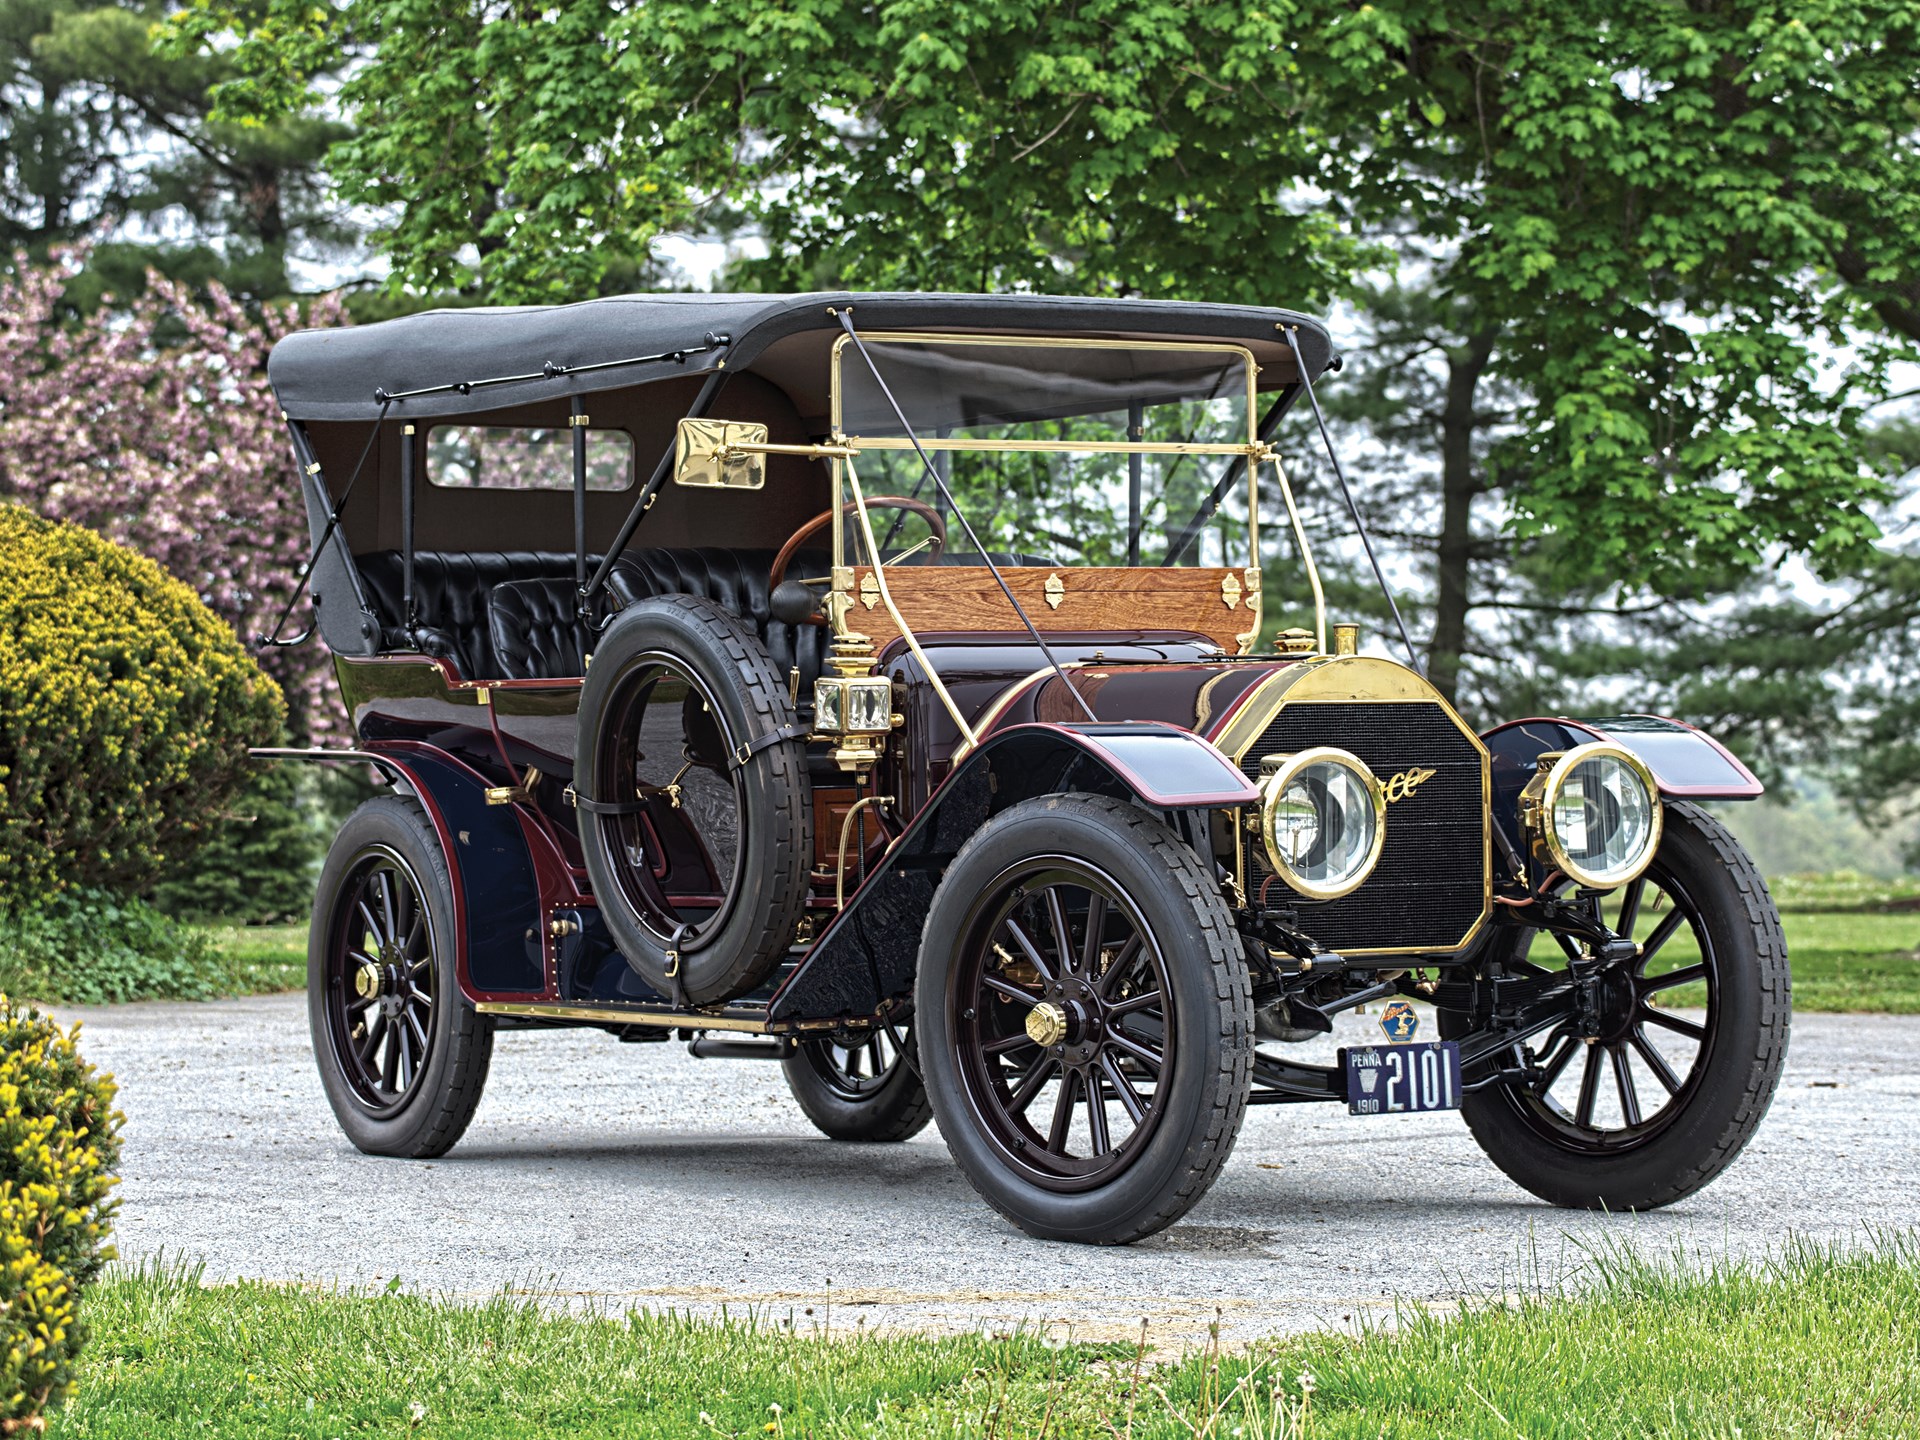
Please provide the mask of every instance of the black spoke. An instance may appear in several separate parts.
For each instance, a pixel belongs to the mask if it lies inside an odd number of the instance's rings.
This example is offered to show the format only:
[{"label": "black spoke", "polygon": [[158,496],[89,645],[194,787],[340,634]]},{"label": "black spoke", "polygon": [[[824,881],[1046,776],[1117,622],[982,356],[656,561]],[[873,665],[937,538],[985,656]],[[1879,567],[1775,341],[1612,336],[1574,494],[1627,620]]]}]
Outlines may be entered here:
[{"label": "black spoke", "polygon": [[1599,1069],[1597,1046],[1586,1045],[1586,1060],[1575,1115],[1575,1123],[1582,1128],[1591,1128],[1598,1091]]},{"label": "black spoke", "polygon": [[1643,978],[1640,983],[1642,994],[1649,994],[1674,988],[1705,979],[1707,975],[1707,966],[1704,962],[1656,976]]},{"label": "black spoke", "polygon": [[1705,1027],[1671,1013],[1642,1005],[1638,1017],[1641,1022],[1655,1024],[1698,1041],[1704,1041],[1707,1034]]},{"label": "black spoke", "polygon": [[982,1048],[983,1053],[989,1055],[1000,1055],[1036,1044],[1023,1030],[1002,1039],[987,1043]]},{"label": "black spoke", "polygon": [[1056,983],[1058,978],[1024,930],[1010,915],[1003,923],[1004,927],[1034,967],[1043,983],[1050,985]]},{"label": "black spoke", "polygon": [[1571,962],[1579,962],[1583,957],[1583,952],[1578,944],[1568,935],[1558,932],[1552,932],[1556,941]]},{"label": "black spoke", "polygon": [[383,1014],[376,1013],[367,1023],[356,1048],[361,1063],[371,1069],[373,1065],[373,1057],[377,1051],[380,1037],[386,1025],[386,1020]]},{"label": "black spoke", "polygon": [[1139,1011],[1160,1006],[1163,997],[1160,991],[1156,989],[1131,996],[1108,1007],[1107,1014],[1110,1020],[1120,1018]]},{"label": "black spoke", "polygon": [[1643,1027],[1636,1025],[1630,1035],[1630,1042],[1670,1096],[1680,1089],[1681,1081],[1665,1058],[1646,1036]]},{"label": "black spoke", "polygon": [[382,933],[383,944],[391,944],[399,934],[395,902],[389,870],[376,871],[375,879],[379,892],[381,910],[387,925]]},{"label": "black spoke", "polygon": [[1109,1045],[1141,1063],[1151,1066],[1157,1074],[1162,1067],[1165,1058],[1163,1053],[1147,1047],[1116,1028],[1111,1028],[1107,1036]]},{"label": "black spoke", "polygon": [[1108,905],[1106,897],[1097,891],[1090,893],[1086,921],[1086,928],[1082,949],[1079,969],[1083,978],[1095,977],[1100,955]]},{"label": "black spoke", "polygon": [[1061,1084],[1056,1096],[1055,1107],[1047,1143],[1048,1150],[1057,1154],[1065,1154],[1065,1145],[1075,1101],[1075,1092],[1079,1079],[1078,1071],[1066,1070],[1063,1074]]},{"label": "black spoke", "polygon": [[1105,1110],[1104,1089],[1099,1074],[1086,1074],[1083,1085],[1086,1095],[1086,1105],[1092,1153],[1097,1156],[1107,1153],[1112,1149]]},{"label": "black spoke", "polygon": [[1642,1121],[1636,1090],[1626,1049],[1616,1044],[1609,1049],[1624,1120],[1628,1127],[1638,1126]]},{"label": "black spoke", "polygon": [[1684,919],[1684,913],[1678,905],[1659,923],[1640,947],[1639,959],[1642,966],[1656,954],[1672,936]]},{"label": "black spoke", "polygon": [[982,979],[985,988],[1010,999],[1022,1002],[1030,1007],[1039,1004],[1041,997],[997,976],[989,974]]},{"label": "black spoke", "polygon": [[1054,885],[1045,890],[1045,903],[1054,938],[1061,973],[1070,973],[1075,966],[1076,954],[1071,938],[1070,926],[1065,910],[1060,886]]},{"label": "black spoke", "polygon": [[1120,948],[1095,983],[1096,993],[1103,999],[1111,996],[1113,987],[1132,967],[1143,946],[1143,938],[1136,930]]},{"label": "black spoke", "polygon": [[1037,1059],[1008,1099],[1008,1112],[1017,1115],[1023,1114],[1050,1076],[1060,1068],[1056,1060],[1044,1054]]},{"label": "black spoke", "polygon": [[1103,1051],[1099,1058],[1100,1068],[1133,1123],[1137,1126],[1146,1115],[1146,1107],[1125,1076],[1109,1055]]},{"label": "black spoke", "polygon": [[1631,938],[1638,916],[1646,882],[1644,875],[1629,883],[1624,892],[1618,922],[1615,928],[1618,935]]}]

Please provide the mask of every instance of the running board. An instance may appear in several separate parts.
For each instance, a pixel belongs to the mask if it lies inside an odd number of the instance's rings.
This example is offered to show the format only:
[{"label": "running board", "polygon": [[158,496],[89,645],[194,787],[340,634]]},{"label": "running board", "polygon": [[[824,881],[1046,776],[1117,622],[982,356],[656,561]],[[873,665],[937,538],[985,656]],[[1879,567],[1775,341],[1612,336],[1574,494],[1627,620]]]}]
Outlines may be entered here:
[{"label": "running board", "polygon": [[800,1031],[867,1027],[875,1023],[875,1016],[856,1020],[826,1020],[769,1022],[765,1006],[739,1007],[731,1011],[681,1010],[663,1007],[569,1004],[565,1003],[484,1001],[474,1004],[479,1013],[507,1017],[604,1025],[638,1025],[694,1031],[723,1031],[748,1034],[776,1034]]}]

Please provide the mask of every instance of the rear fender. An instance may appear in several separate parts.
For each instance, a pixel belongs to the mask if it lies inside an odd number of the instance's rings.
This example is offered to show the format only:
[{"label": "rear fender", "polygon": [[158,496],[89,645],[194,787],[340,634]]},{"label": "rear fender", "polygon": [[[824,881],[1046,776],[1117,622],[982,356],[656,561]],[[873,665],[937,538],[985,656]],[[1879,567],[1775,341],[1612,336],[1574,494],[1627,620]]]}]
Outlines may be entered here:
[{"label": "rear fender", "polygon": [[538,857],[552,850],[551,842],[530,823],[519,805],[488,805],[484,794],[492,782],[452,756],[420,742],[375,742],[360,750],[256,751],[260,758],[367,764],[378,768],[398,792],[416,798],[438,835],[452,885],[457,980],[468,1001],[539,998],[549,989]]},{"label": "rear fender", "polygon": [[1040,724],[1014,726],[988,737],[953,771],[771,999],[770,1019],[776,1022],[865,1017],[910,994],[917,968],[922,924],[943,871],[962,845],[994,814],[1035,796],[1070,791],[1111,795],[1161,810],[1203,810],[1255,803],[1259,795],[1250,781],[1211,743],[1171,725],[1154,723]]},{"label": "rear fender", "polygon": [[1660,716],[1624,715],[1584,719],[1534,718],[1510,722],[1486,731],[1482,737],[1492,757],[1493,812],[1512,834],[1518,835],[1518,796],[1535,771],[1538,756],[1597,741],[1609,741],[1629,750],[1647,765],[1664,797],[1689,800],[1741,800],[1758,798],[1765,788],[1746,766],[1715,738],[1695,727]]}]

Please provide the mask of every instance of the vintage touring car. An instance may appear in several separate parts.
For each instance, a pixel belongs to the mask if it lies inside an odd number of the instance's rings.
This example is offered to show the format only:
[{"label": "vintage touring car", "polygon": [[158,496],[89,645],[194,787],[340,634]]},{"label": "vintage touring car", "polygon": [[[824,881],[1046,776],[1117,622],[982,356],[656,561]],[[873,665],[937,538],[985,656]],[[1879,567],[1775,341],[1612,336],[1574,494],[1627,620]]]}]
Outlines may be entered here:
[{"label": "vintage touring car", "polygon": [[[374,767],[392,786],[345,822],[322,870],[312,929],[308,997],[315,1054],[338,1122],[362,1151],[415,1158],[445,1153],[475,1113],[499,1027],[595,1026],[628,1041],[685,1040],[696,1056],[779,1059],[801,1109],[830,1137],[898,1141],[933,1119],[984,1200],[1035,1236],[1125,1243],[1172,1223],[1209,1188],[1252,1104],[1335,1102],[1357,1115],[1458,1108],[1490,1157],[1520,1185],[1559,1205],[1651,1208],[1687,1196],[1724,1169],[1759,1124],[1781,1071],[1790,1017],[1785,941],[1753,864],[1695,800],[1756,796],[1754,777],[1708,735],[1657,717],[1519,720],[1479,735],[1409,663],[1360,653],[1356,624],[1333,624],[1275,441],[1295,404],[1336,361],[1324,327],[1285,309],[1008,295],[635,295],[560,307],[439,312],[283,339],[270,360],[313,526],[307,590],[358,740],[353,748],[261,753]],[[1265,522],[1301,610],[1261,654]],[[1328,1045],[1339,1012],[1385,1003],[1390,1043]]]}]

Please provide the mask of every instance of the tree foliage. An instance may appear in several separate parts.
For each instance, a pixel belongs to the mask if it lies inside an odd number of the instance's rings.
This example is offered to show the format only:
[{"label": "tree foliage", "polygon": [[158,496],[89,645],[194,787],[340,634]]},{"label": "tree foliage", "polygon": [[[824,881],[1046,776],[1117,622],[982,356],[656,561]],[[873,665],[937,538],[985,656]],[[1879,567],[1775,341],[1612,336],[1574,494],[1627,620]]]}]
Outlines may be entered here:
[{"label": "tree foliage", "polygon": [[[0,284],[0,500],[12,500],[46,516],[83,525],[158,561],[246,640],[268,629],[292,590],[310,544],[299,482],[265,372],[267,352],[276,339],[301,322],[296,311],[270,306],[257,318],[216,285],[200,300],[176,283],[157,278],[149,291],[124,309],[70,319],[64,301],[76,267],[22,265]],[[324,657],[311,648],[267,652],[263,661],[290,697],[296,737],[337,723],[325,693]],[[324,300],[308,311],[315,324],[344,323],[338,302]]]}]

